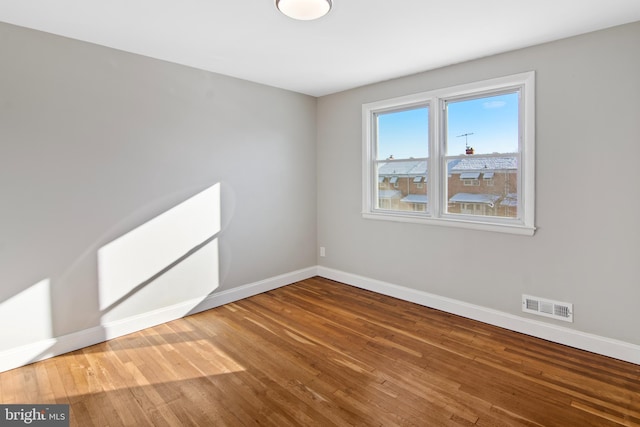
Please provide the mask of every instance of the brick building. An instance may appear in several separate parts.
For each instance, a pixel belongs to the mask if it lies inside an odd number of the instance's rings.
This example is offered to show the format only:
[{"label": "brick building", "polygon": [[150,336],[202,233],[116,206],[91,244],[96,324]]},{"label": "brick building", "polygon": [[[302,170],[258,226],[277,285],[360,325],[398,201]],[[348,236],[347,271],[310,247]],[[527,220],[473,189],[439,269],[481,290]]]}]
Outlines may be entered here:
[{"label": "brick building", "polygon": [[379,189],[378,193],[379,201],[379,207],[385,209],[425,212],[428,203],[427,192],[427,160],[409,160],[390,160],[379,165],[378,174]]},{"label": "brick building", "polygon": [[469,156],[449,163],[449,175],[447,187],[448,201],[448,212],[453,213],[510,217],[517,217],[517,158],[512,156],[495,157]]},{"label": "brick building", "polygon": [[[492,157],[471,155],[463,158],[449,161],[447,186],[448,212],[453,213],[510,217],[517,217],[517,159],[513,156]],[[422,212],[426,211],[428,205],[427,182],[427,161],[418,159],[400,160],[389,159],[388,161],[380,164],[378,170],[378,188],[379,207],[385,209]]]}]

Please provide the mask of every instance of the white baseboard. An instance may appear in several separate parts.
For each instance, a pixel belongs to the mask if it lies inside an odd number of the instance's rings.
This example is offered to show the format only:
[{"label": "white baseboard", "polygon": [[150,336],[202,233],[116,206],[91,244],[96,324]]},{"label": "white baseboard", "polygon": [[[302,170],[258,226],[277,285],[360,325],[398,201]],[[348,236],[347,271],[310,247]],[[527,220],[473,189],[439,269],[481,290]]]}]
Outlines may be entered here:
[{"label": "white baseboard", "polygon": [[120,320],[107,323],[59,337],[43,340],[0,352],[0,372],[12,369],[69,352],[160,324],[236,301],[306,279],[317,275],[317,267],[314,266],[211,294],[202,299],[194,299]]},{"label": "white baseboard", "polygon": [[640,345],[625,342],[579,331],[565,327],[522,317],[476,305],[381,281],[324,267],[317,266],[317,275],[343,283],[450,313],[561,344],[629,362],[640,365]]},{"label": "white baseboard", "polygon": [[640,365],[640,346],[625,342],[578,331],[569,328],[526,318],[405,287],[341,271],[319,266],[314,266],[212,294],[202,299],[191,300],[135,316],[97,326],[59,337],[43,340],[0,352],[0,372],[12,369],[72,351],[160,324],[246,298],[303,280],[317,275],[357,287],[483,322],[547,340]]}]

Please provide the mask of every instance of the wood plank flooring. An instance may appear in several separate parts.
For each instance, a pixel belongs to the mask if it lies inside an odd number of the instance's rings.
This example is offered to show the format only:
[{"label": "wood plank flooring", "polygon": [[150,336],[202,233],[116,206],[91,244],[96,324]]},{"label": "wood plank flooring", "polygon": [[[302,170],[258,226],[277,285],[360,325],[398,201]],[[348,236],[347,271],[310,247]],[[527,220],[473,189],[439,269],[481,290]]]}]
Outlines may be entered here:
[{"label": "wood plank flooring", "polygon": [[87,348],[0,374],[0,403],[70,403],[71,426],[501,426],[640,426],[640,366],[540,340],[321,278],[311,279]]}]

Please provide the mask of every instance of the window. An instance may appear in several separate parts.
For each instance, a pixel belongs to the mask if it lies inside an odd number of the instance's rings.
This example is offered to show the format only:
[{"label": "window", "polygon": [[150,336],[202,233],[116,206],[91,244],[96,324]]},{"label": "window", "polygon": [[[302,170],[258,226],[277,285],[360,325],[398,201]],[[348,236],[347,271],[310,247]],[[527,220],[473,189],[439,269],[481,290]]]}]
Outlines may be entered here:
[{"label": "window", "polygon": [[485,172],[483,175],[483,180],[485,185],[488,186],[494,186],[494,182],[493,179],[494,173],[492,172]]},{"label": "window", "polygon": [[461,173],[460,175],[460,179],[463,180],[463,185],[466,186],[479,186],[479,181],[478,179],[480,175],[480,173]]},{"label": "window", "polygon": [[[364,218],[424,223],[532,235],[534,230],[534,72],[521,74],[417,94],[363,105],[363,214]],[[394,190],[382,190],[376,183],[388,178]]]}]

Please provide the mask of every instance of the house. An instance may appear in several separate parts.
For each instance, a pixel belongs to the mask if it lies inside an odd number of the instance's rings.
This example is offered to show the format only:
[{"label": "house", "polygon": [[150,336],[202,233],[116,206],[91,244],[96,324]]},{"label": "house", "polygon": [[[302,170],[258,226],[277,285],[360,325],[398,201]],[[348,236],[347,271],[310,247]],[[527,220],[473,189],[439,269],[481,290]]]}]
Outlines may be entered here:
[{"label": "house", "polygon": [[[517,157],[494,157],[470,156],[461,159],[457,159],[448,163],[449,175],[447,185],[448,213],[499,216],[515,218],[517,214]],[[427,160],[415,160],[409,159],[397,160],[392,159],[380,164],[378,170],[378,206],[382,209],[419,212],[426,212],[428,204],[427,185],[428,177]]]},{"label": "house", "polygon": [[[11,25],[0,24],[0,324],[15,326],[0,331],[0,370],[5,370],[317,275],[395,296],[516,331],[640,364],[638,257],[640,194],[636,187],[636,152],[640,111],[640,21],[609,28],[316,97]],[[536,74],[536,233],[531,236],[400,222],[382,222],[362,217],[362,105],[368,102],[533,70]],[[451,213],[514,217],[519,191],[512,178],[514,158],[470,155],[451,165],[447,199]],[[380,205],[420,211],[429,205],[427,171],[424,161],[394,161],[380,168]],[[574,304],[573,324],[522,312],[523,294]],[[389,256],[402,261],[402,268],[390,268]],[[583,209],[588,200],[600,209]]]},{"label": "house", "polygon": [[517,157],[494,157],[470,156],[460,159],[456,164],[451,166],[447,189],[449,205],[448,211],[452,213],[499,216],[515,218],[517,214],[515,207],[517,207]]},{"label": "house", "polygon": [[378,190],[379,207],[396,210],[425,211],[428,203],[427,190],[427,160],[410,160],[390,160],[389,162],[380,164],[378,171],[379,192]]}]

